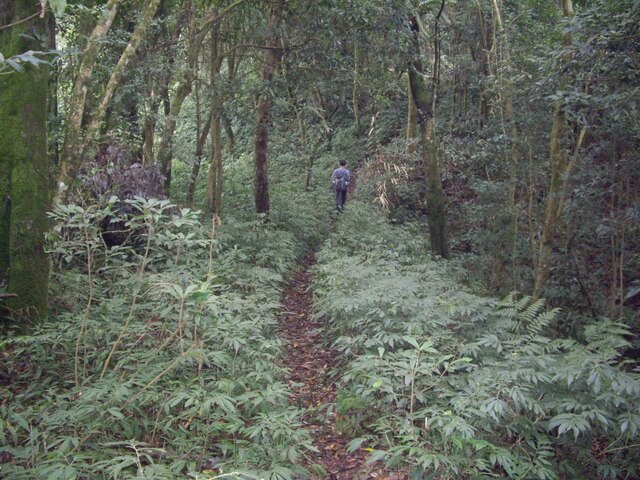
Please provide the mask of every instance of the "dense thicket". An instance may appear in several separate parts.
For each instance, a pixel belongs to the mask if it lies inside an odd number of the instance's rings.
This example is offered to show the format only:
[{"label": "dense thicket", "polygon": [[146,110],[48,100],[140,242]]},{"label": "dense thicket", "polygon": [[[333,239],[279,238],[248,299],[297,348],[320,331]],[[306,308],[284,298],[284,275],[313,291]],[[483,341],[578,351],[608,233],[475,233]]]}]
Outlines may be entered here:
[{"label": "dense thicket", "polygon": [[[329,175],[340,158],[350,163],[361,202],[377,205],[388,223],[372,207],[354,206],[324,245],[317,283],[329,339],[344,352],[342,411],[348,428],[380,450],[374,456],[394,464],[409,464],[418,476],[496,476],[508,478],[634,477],[639,419],[634,414],[640,327],[640,178],[638,90],[640,83],[640,4],[634,0],[527,0],[427,1],[100,0],[0,1],[0,266],[3,283],[2,383],[8,387],[0,401],[1,460],[16,478],[133,475],[171,478],[226,466],[284,479],[303,472],[298,458],[311,443],[297,424],[300,413],[289,408],[277,359],[281,352],[273,320],[282,279],[302,251],[320,246],[332,223]],[[47,311],[49,321],[20,337],[15,328]],[[45,225],[51,196],[57,205]],[[49,257],[42,255],[45,230]],[[383,441],[378,432],[396,432]]]},{"label": "dense thicket", "polygon": [[430,256],[426,244],[416,238],[416,225],[390,226],[368,206],[356,203],[318,254],[315,289],[317,316],[329,320],[324,334],[341,353],[341,361],[335,368],[340,393],[336,403],[342,429],[354,437],[350,448],[372,448],[372,458],[400,468],[409,465],[415,478],[632,478],[638,474],[634,442],[640,427],[638,396],[640,389],[639,376],[626,370],[620,362],[620,350],[628,346],[627,327],[604,319],[585,328],[585,342],[549,335],[561,312],[529,297],[512,294],[501,300],[479,296],[460,284],[466,273]]}]

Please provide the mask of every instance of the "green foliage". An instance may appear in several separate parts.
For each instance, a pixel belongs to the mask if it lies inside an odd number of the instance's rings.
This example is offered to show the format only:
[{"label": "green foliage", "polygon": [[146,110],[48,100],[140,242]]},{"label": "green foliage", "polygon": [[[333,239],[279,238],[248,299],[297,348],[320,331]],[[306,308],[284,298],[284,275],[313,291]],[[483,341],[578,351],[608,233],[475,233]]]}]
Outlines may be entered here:
[{"label": "green foliage", "polygon": [[26,52],[6,58],[0,52],[0,75],[5,75],[16,72],[19,73],[24,72],[26,66],[30,65],[37,68],[42,65],[49,65],[50,61],[42,59],[41,56],[45,58],[50,55],[56,55],[56,52],[52,51],[36,51],[30,50]]},{"label": "green foliage", "polygon": [[601,319],[586,329],[584,342],[552,337],[553,324],[562,314],[558,309],[547,309],[543,301],[512,294],[500,302],[465,291],[454,279],[461,274],[448,265],[432,260],[411,227],[390,227],[370,208],[353,202],[336,230],[319,253],[315,289],[318,316],[322,318],[330,341],[343,354],[339,365],[340,391],[336,406],[350,432],[359,436],[350,444],[353,449],[366,442],[374,449],[370,460],[383,460],[391,466],[410,465],[416,478],[611,478],[637,476],[640,378],[632,365],[621,360],[620,351],[628,346],[628,327]]},{"label": "green foliage", "polygon": [[[212,240],[209,227],[201,223],[198,212],[178,208],[166,201],[137,199],[127,202],[135,213],[125,217],[117,213],[115,197],[104,206],[60,205],[51,215],[56,225],[49,240],[56,266],[53,287],[57,297],[54,317],[30,336],[7,338],[0,343],[4,361],[0,374],[10,385],[2,395],[0,411],[0,454],[7,460],[2,471],[9,478],[173,478],[227,472],[245,472],[248,478],[292,478],[305,472],[297,464],[307,450],[313,449],[309,435],[300,422],[301,411],[289,405],[289,392],[280,363],[281,342],[277,337],[276,315],[283,279],[302,247],[293,235],[259,222],[239,222],[221,226],[219,237]],[[126,245],[107,247],[100,226],[108,224],[123,229],[131,240]]]}]

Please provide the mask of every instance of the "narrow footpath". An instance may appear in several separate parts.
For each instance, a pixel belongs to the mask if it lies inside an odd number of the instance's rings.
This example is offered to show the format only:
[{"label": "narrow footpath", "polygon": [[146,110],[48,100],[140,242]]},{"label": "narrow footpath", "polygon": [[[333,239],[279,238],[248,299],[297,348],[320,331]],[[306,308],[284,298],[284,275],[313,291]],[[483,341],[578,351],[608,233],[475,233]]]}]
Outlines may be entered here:
[{"label": "narrow footpath", "polygon": [[309,255],[301,264],[286,288],[283,297],[283,311],[280,317],[280,330],[282,338],[287,342],[285,364],[291,371],[288,382],[293,392],[292,403],[308,411],[302,419],[312,434],[318,453],[312,453],[307,466],[318,465],[325,471],[323,475],[313,474],[314,469],[310,468],[312,480],[363,480],[368,479],[391,480],[403,480],[407,476],[386,472],[380,463],[366,464],[368,453],[363,448],[349,454],[347,446],[351,439],[336,430],[336,415],[335,408],[327,409],[330,405],[334,406],[336,397],[336,388],[330,373],[338,353],[325,345],[318,324],[312,317],[313,294],[310,288],[311,275],[309,270],[315,262],[313,255]]}]

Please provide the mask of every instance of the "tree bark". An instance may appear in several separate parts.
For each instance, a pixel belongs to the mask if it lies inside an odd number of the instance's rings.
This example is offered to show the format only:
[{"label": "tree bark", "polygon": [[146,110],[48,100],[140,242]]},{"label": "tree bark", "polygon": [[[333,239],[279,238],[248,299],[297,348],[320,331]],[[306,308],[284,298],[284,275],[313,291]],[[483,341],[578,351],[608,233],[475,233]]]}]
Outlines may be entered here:
[{"label": "tree bark", "polygon": [[360,50],[357,36],[354,39],[354,74],[352,92],[352,102],[356,131],[357,135],[360,135],[362,128],[360,105],[360,94],[359,90],[360,78]]},{"label": "tree bark", "polygon": [[408,109],[407,116],[406,139],[407,144],[406,149],[407,154],[411,155],[416,152],[417,120],[417,111],[411,88],[411,83],[409,78],[407,85],[408,96],[407,101]]},{"label": "tree bark", "polygon": [[[282,74],[289,100],[295,114],[300,137],[300,144],[304,150],[307,140],[307,136],[306,125],[304,120],[303,111],[295,91],[292,84],[289,80],[289,70],[287,62],[282,62]],[[282,47],[286,52],[287,46],[283,40],[282,43]]]},{"label": "tree bark", "polygon": [[194,67],[200,52],[203,43],[210,29],[236,7],[248,0],[237,0],[217,13],[211,10],[206,16],[197,32],[192,33],[189,42],[188,51],[184,73],[180,80],[174,96],[171,101],[169,113],[165,116],[165,121],[162,132],[162,138],[158,149],[157,162],[160,166],[161,171],[165,178],[165,187],[167,192],[170,192],[172,153],[172,142],[176,124],[176,120],[180,112],[184,101],[191,92],[194,73]]},{"label": "tree bark", "polygon": [[[5,302],[15,318],[28,321],[41,319],[47,316],[48,297],[49,260],[44,250],[44,235],[47,230],[47,220],[46,213],[50,205],[50,187],[49,164],[47,154],[47,132],[48,68],[42,64],[39,68],[27,66],[23,72],[0,76],[0,124],[3,130],[0,139],[0,273],[7,282],[7,292],[13,295]],[[31,38],[47,38],[47,19],[37,15],[29,20],[0,31],[0,51],[6,58],[32,50],[42,50],[41,46],[32,44]],[[37,4],[19,0],[2,2],[4,7],[0,13],[0,25],[7,25],[28,17],[37,12]]]},{"label": "tree bark", "polygon": [[423,69],[420,57],[420,48],[419,39],[420,29],[417,21],[414,17],[410,22],[413,36],[413,44],[412,61],[410,61],[408,70],[409,74],[410,87],[417,110],[417,121],[419,125],[423,159],[427,178],[427,199],[429,216],[428,220],[432,252],[444,258],[449,258],[448,232],[444,193],[442,188],[435,125],[435,107],[439,60],[439,38],[438,21],[444,5],[443,0],[435,24],[434,72],[428,87],[422,73]]},{"label": "tree bark", "polygon": [[518,179],[517,174],[520,161],[520,154],[518,146],[518,140],[519,134],[514,117],[514,88],[511,76],[511,61],[510,48],[502,19],[500,0],[492,0],[493,24],[493,30],[496,35],[493,41],[495,52],[493,58],[496,63],[493,69],[496,73],[498,87],[497,92],[498,104],[500,108],[503,137],[508,139],[509,144],[505,152],[505,162],[509,169],[509,206],[512,219],[512,234],[509,238],[509,242],[505,247],[504,255],[510,254],[513,267],[515,269],[517,237],[519,228],[519,210],[516,206],[517,188]]},{"label": "tree bark", "polygon": [[216,84],[220,71],[224,57],[220,52],[219,28],[213,28],[211,32],[211,58],[210,83],[212,87],[211,98],[211,114],[210,131],[212,152],[208,175],[207,188],[205,202],[205,210],[220,215],[222,192],[223,175],[222,164],[222,137],[221,133],[222,119],[222,98],[220,90]]},{"label": "tree bark", "polygon": [[195,126],[196,146],[194,156],[194,160],[190,177],[187,185],[186,202],[191,205],[193,202],[197,180],[202,160],[202,155],[204,150],[204,146],[209,135],[210,121],[211,116],[209,111],[207,118],[206,126],[202,129],[202,121],[200,95],[200,83],[196,82],[194,91],[195,109]]},{"label": "tree bark", "polygon": [[[257,122],[254,145],[254,201],[257,214],[262,214],[268,218],[270,207],[268,176],[268,137],[272,98],[269,91],[264,91],[259,98],[257,110]],[[266,47],[262,76],[263,84],[266,88],[272,80],[277,67],[278,56],[277,52],[278,40],[278,29],[282,19],[284,7],[284,0],[276,0],[272,5],[268,26],[269,30],[266,40]]]},{"label": "tree bark", "polygon": [[82,154],[92,144],[98,132],[112,98],[121,81],[126,68],[134,57],[137,50],[142,42],[159,6],[161,0],[147,0],[139,22],[136,26],[128,44],[115,67],[106,86],[104,94],[99,106],[93,115],[91,121],[87,127],[84,141],[82,147]]},{"label": "tree bark", "polygon": [[[150,166],[155,163],[155,129],[157,122],[157,112],[162,103],[164,115],[168,116],[170,112],[169,86],[175,65],[176,52],[170,47],[178,43],[183,29],[192,13],[192,0],[185,0],[180,7],[180,12],[172,32],[168,33],[165,21],[161,25],[160,32],[151,44],[155,46],[162,41],[168,45],[163,49],[162,54],[163,61],[162,72],[159,79],[152,76],[148,79],[149,91],[147,102],[147,113],[145,117],[143,131],[143,156],[145,165]],[[162,17],[166,16],[166,10],[162,3],[158,14]]]},{"label": "tree bark", "polygon": [[195,156],[196,161],[193,166],[190,178],[187,187],[186,202],[191,205],[193,204],[194,200],[195,189],[201,165],[204,148],[207,139],[209,135],[211,122],[211,115],[209,115],[207,121],[202,129],[200,130],[196,145]]},{"label": "tree bark", "polygon": [[[545,217],[535,270],[535,279],[533,295],[534,299],[539,298],[551,274],[554,247],[557,243],[567,186],[568,177],[575,161],[571,161],[568,146],[567,148],[569,128],[565,111],[566,105],[562,99],[557,99],[554,109],[550,141],[551,179],[545,206]],[[564,17],[570,20],[573,16],[573,9],[572,0],[564,0],[562,5]],[[564,47],[569,47],[572,43],[571,32],[565,32],[563,40]],[[574,149],[574,159],[576,159],[584,134],[583,130]],[[561,90],[569,84],[569,79],[565,75],[560,81],[559,89]],[[563,58],[563,63],[568,64],[571,60],[571,55],[567,52]]]},{"label": "tree bark", "polygon": [[60,169],[58,175],[58,185],[67,184],[73,179],[81,164],[83,144],[82,138],[83,120],[86,114],[85,109],[93,71],[98,59],[98,55],[104,38],[107,34],[114,20],[122,0],[109,0],[100,19],[94,28],[83,52],[82,57],[74,87],[65,121],[66,125],[64,140],[62,149]]},{"label": "tree bark", "polygon": [[486,83],[491,74],[491,65],[490,58],[494,47],[492,26],[486,22],[484,13],[481,4],[477,0],[478,18],[479,27],[481,35],[481,42],[479,46],[479,52],[478,57],[480,72],[486,82],[481,86],[480,103],[480,123],[482,127],[488,122],[491,109],[491,100]]}]

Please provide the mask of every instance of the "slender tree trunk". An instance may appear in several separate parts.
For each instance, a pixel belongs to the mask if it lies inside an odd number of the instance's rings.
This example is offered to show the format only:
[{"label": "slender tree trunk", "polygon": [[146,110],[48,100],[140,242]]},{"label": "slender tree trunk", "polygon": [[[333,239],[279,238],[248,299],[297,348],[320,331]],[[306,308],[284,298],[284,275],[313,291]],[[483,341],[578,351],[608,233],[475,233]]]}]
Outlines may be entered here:
[{"label": "slender tree trunk", "polygon": [[307,174],[305,180],[305,191],[309,190],[311,186],[313,177],[313,168],[319,151],[322,144],[322,136],[319,136],[312,150],[309,155],[307,163]]},{"label": "slender tree trunk", "polygon": [[93,30],[83,53],[73,91],[70,100],[65,122],[66,126],[65,135],[62,150],[60,170],[58,176],[59,185],[68,183],[73,179],[81,164],[83,144],[82,137],[82,130],[88,91],[90,87],[93,70],[97,62],[99,53],[102,43],[112,24],[122,0],[109,0],[100,19]]},{"label": "slender tree trunk", "polygon": [[146,166],[150,166],[154,164],[154,148],[155,128],[155,122],[151,115],[147,115],[144,120],[143,129],[143,164]]},{"label": "slender tree trunk", "polygon": [[102,99],[87,128],[82,149],[82,153],[92,144],[99,130],[101,124],[104,119],[107,108],[110,104],[113,96],[121,81],[127,67],[135,55],[137,50],[142,42],[154,17],[161,0],[147,0],[139,22],[135,28],[128,44],[121,56],[112,73],[106,86]]},{"label": "slender tree trunk", "polygon": [[[282,62],[282,73],[288,96],[295,115],[300,136],[300,144],[304,150],[307,140],[307,132],[302,109],[296,93],[289,79],[289,73],[286,62]],[[286,44],[282,41],[282,47],[284,51],[287,47]]]},{"label": "slender tree trunk", "polygon": [[291,103],[294,109],[294,111],[298,125],[298,129],[300,137],[300,143],[304,149],[307,141],[307,132],[302,110],[296,94],[290,84],[287,84],[287,89]]},{"label": "slender tree trunk", "polygon": [[427,197],[429,216],[429,225],[431,245],[433,252],[445,258],[449,257],[448,233],[444,193],[442,188],[435,125],[435,100],[439,66],[439,27],[438,23],[444,4],[443,0],[435,24],[434,70],[429,88],[422,75],[422,63],[420,59],[419,28],[417,20],[411,18],[411,25],[413,36],[413,46],[412,59],[408,69],[412,95],[417,109],[417,119],[420,130],[423,157],[427,178]]},{"label": "slender tree trunk", "polygon": [[187,187],[186,200],[187,204],[193,204],[196,185],[199,172],[201,166],[204,149],[209,133],[211,122],[211,111],[207,115],[207,120],[204,126],[202,126],[200,92],[199,83],[196,84],[194,95],[196,111],[196,146],[194,156],[195,159]]},{"label": "slender tree trunk", "polygon": [[412,90],[411,89],[411,83],[409,78],[408,80],[407,86],[408,96],[407,100],[408,110],[407,118],[406,137],[407,146],[406,149],[407,154],[411,155],[415,153],[417,147],[416,143],[417,131],[417,111]]},{"label": "slender tree trunk", "polygon": [[194,75],[194,67],[200,52],[203,43],[210,29],[236,7],[247,0],[237,0],[217,13],[211,9],[196,32],[192,25],[184,74],[177,85],[175,96],[171,100],[169,112],[165,117],[161,142],[158,149],[157,160],[162,173],[165,177],[165,184],[166,192],[170,191],[172,165],[172,150],[173,136],[176,126],[176,120],[179,115],[184,101],[191,92]]},{"label": "slender tree trunk", "polygon": [[314,94],[315,110],[317,113],[324,131],[328,144],[327,151],[332,151],[332,144],[333,130],[331,126],[329,114],[326,107],[322,94],[317,84],[314,84],[313,92]]},{"label": "slender tree trunk", "polygon": [[[574,148],[574,161],[570,160],[570,153],[567,145],[569,129],[565,110],[566,106],[560,98],[555,104],[553,116],[550,143],[551,176],[549,188],[545,206],[545,217],[536,266],[533,297],[538,298],[542,295],[542,291],[550,276],[553,258],[553,249],[557,243],[567,186],[568,177],[577,157],[584,135],[584,128]],[[563,0],[563,13],[566,19],[573,18],[573,9],[572,0]],[[571,33],[566,32],[563,41],[565,47],[569,47],[572,43]],[[567,86],[570,80],[566,76],[560,80],[559,90]],[[564,63],[571,62],[571,55],[567,53],[563,59]]]},{"label": "slender tree trunk", "polygon": [[[2,130],[0,141],[0,272],[7,282],[7,292],[17,297],[8,299],[7,304],[14,317],[24,320],[35,320],[47,317],[49,260],[44,250],[44,235],[47,230],[47,220],[46,213],[50,205],[50,167],[47,155],[47,126],[48,68],[42,64],[39,68],[27,66],[23,72],[0,76],[0,123]],[[0,52],[6,58],[32,50],[42,50],[41,46],[32,44],[32,37],[47,39],[47,19],[37,15],[29,20],[0,31]],[[0,25],[7,25],[29,17],[36,13],[39,5],[31,2],[5,0],[0,3]]]},{"label": "slender tree trunk", "polygon": [[[270,211],[270,204],[268,178],[268,138],[272,99],[269,91],[264,91],[258,100],[257,115],[257,121],[254,145],[254,198],[256,213],[265,215],[267,219]],[[278,41],[278,29],[282,19],[284,7],[284,0],[275,0],[272,6],[269,21],[269,32],[266,39],[266,47],[262,76],[264,86],[271,82],[277,67],[278,55],[277,51]]]},{"label": "slender tree trunk", "polygon": [[[484,79],[487,81],[491,74],[490,65],[490,58],[493,47],[493,35],[491,25],[486,22],[484,13],[481,4],[477,0],[478,15],[478,19],[481,35],[481,41],[478,56],[480,71]],[[480,96],[480,115],[481,125],[485,125],[488,121],[491,108],[491,99],[486,85],[483,84]]]},{"label": "slender tree trunk", "polygon": [[[155,49],[158,44],[166,44],[162,51],[162,57],[164,61],[159,78],[155,75],[149,75],[147,79],[147,91],[145,103],[145,112],[142,131],[142,142],[143,162],[144,166],[151,166],[155,164],[155,130],[157,122],[157,115],[161,102],[165,107],[165,115],[168,114],[168,89],[175,63],[175,52],[170,45],[177,44],[184,26],[187,22],[192,9],[191,0],[183,1],[174,27],[169,33],[166,21],[161,21],[159,32],[146,44]],[[168,0],[163,0],[160,5],[156,16],[163,19],[169,16],[170,12],[167,8]]]},{"label": "slender tree trunk", "polygon": [[[225,57],[227,64],[228,80],[230,84],[234,84],[236,80],[238,71],[242,57],[238,57],[235,49],[230,49],[230,50]],[[229,154],[233,154],[235,150],[235,136],[231,122],[225,112],[223,104],[221,115],[221,120],[227,140],[227,150]],[[228,44],[237,45],[237,33],[231,28],[226,33],[227,38],[229,38]]]},{"label": "slender tree trunk", "polygon": [[221,127],[220,106],[220,97],[212,98],[212,110],[210,128],[212,154],[210,166],[208,174],[207,189],[205,204],[205,210],[220,215],[223,183],[223,168],[222,145]]},{"label": "slender tree trunk", "polygon": [[204,151],[204,147],[209,134],[211,122],[211,117],[209,114],[207,121],[201,131],[196,144],[195,156],[196,160],[192,168],[192,170],[187,188],[186,200],[188,204],[193,204],[194,200],[195,189]]},{"label": "slender tree trunk", "polygon": [[511,253],[512,271],[515,271],[517,236],[519,228],[519,211],[516,204],[518,177],[517,179],[518,165],[520,161],[520,153],[518,147],[518,141],[519,133],[514,118],[513,95],[514,88],[511,76],[511,61],[510,48],[501,15],[500,0],[492,0],[493,24],[493,30],[496,35],[493,41],[495,53],[492,57],[496,63],[493,69],[496,73],[498,89],[497,95],[504,138],[508,138],[509,146],[505,150],[505,162],[509,170],[509,194],[508,198],[510,211],[512,218],[512,229],[513,235],[509,237],[509,243],[505,249],[505,254]]},{"label": "slender tree trunk", "polygon": [[227,140],[227,145],[228,151],[231,155],[235,149],[235,137],[234,133],[233,128],[230,121],[224,112],[224,108],[223,107],[221,119]]},{"label": "slender tree trunk", "polygon": [[352,93],[352,101],[355,125],[357,134],[360,135],[362,128],[360,108],[360,96],[359,92],[360,76],[360,50],[357,36],[354,40],[354,73]]},{"label": "slender tree trunk", "polygon": [[189,80],[180,83],[170,104],[169,114],[165,116],[162,137],[158,149],[157,162],[160,166],[161,171],[165,178],[165,188],[168,193],[170,191],[172,168],[172,153],[173,135],[175,131],[178,116],[181,110],[183,102],[187,98],[191,91],[192,73],[188,73]]},{"label": "slender tree trunk", "polygon": [[222,192],[223,175],[222,166],[222,137],[221,133],[222,97],[219,89],[216,84],[219,80],[218,78],[224,57],[220,52],[219,28],[212,28],[211,35],[211,58],[210,81],[212,93],[211,94],[211,114],[210,131],[212,152],[207,184],[207,189],[205,201],[205,207],[206,211],[220,215]]}]

